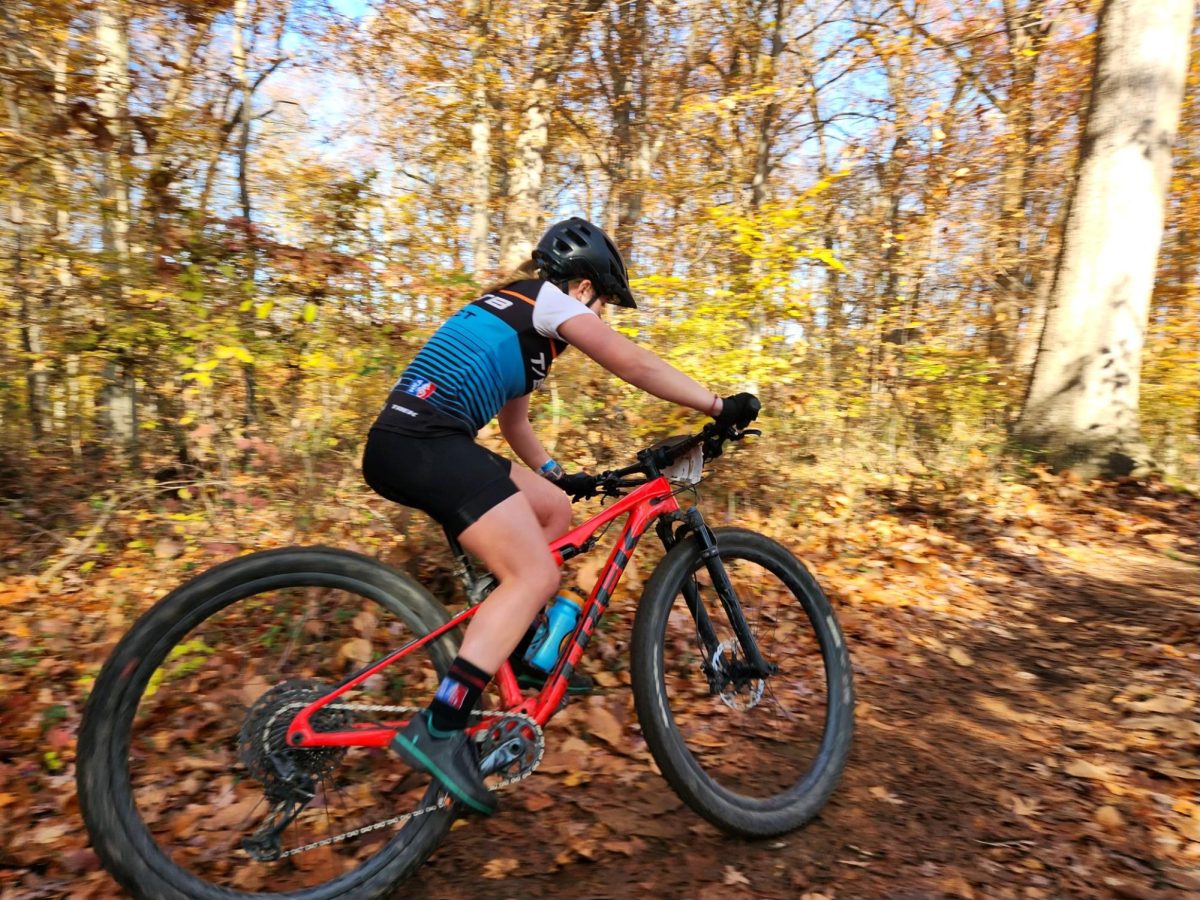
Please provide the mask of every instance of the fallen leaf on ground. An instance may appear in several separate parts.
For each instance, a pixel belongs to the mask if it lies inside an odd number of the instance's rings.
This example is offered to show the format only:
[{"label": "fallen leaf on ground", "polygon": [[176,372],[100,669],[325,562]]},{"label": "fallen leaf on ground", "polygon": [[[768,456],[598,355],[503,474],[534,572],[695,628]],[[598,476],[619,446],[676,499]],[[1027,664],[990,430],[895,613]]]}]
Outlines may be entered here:
[{"label": "fallen leaf on ground", "polygon": [[525,797],[524,804],[525,808],[531,812],[539,812],[554,805],[555,800],[547,794],[531,794]]},{"label": "fallen leaf on ground", "polygon": [[1014,796],[1013,801],[1013,809],[1016,814],[1022,816],[1035,816],[1040,810],[1040,803],[1035,799],[1027,800],[1019,796]]},{"label": "fallen leaf on ground", "polygon": [[1136,712],[1171,714],[1183,712],[1191,708],[1196,703],[1193,699],[1168,695],[1161,695],[1148,700],[1128,703],[1127,708]]},{"label": "fallen leaf on ground", "polygon": [[1183,820],[1183,824],[1177,829],[1183,836],[1191,841],[1200,842],[1200,807],[1193,811],[1191,816]]},{"label": "fallen leaf on ground", "polygon": [[168,538],[163,538],[156,542],[153,553],[156,559],[173,559],[182,554],[184,549],[183,545]]},{"label": "fallen leaf on ground", "polygon": [[518,868],[520,864],[518,860],[513,858],[494,858],[483,867],[482,876],[489,879],[497,880],[506,878]]},{"label": "fallen leaf on ground", "polygon": [[727,865],[724,870],[723,883],[728,886],[742,885],[749,886],[750,882],[742,873],[733,867]]},{"label": "fallen leaf on ground", "polygon": [[873,786],[868,789],[872,796],[878,799],[883,800],[894,805],[904,805],[904,801],[898,798],[887,789],[881,786]]},{"label": "fallen leaf on ground", "polygon": [[1083,778],[1106,781],[1112,779],[1112,774],[1103,768],[1082,760],[1077,760],[1069,765],[1065,770],[1066,774],[1076,777]]},{"label": "fallen leaf on ground", "polygon": [[1098,808],[1094,815],[1095,821],[1103,827],[1112,829],[1117,828],[1124,824],[1123,818],[1118,810],[1114,807],[1110,805],[1105,805]]},{"label": "fallen leaf on ground", "polygon": [[365,664],[371,661],[373,655],[370,641],[364,638],[354,638],[345,642],[340,649],[340,655],[344,658],[357,663]]},{"label": "fallen leaf on ground", "polygon": [[601,705],[590,708],[587,715],[587,725],[590,733],[599,737],[612,747],[620,749],[622,745],[622,730],[620,724],[610,711]]}]

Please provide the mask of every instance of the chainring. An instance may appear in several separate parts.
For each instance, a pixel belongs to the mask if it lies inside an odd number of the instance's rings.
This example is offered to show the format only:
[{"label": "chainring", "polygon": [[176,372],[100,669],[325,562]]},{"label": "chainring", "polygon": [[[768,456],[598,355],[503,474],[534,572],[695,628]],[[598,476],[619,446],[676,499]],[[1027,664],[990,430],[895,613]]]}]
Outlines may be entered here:
[{"label": "chainring", "polygon": [[[331,692],[331,687],[317,679],[295,678],[278,683],[258,698],[248,712],[239,733],[238,756],[252,777],[262,784],[267,797],[276,800],[288,800],[306,785],[330,775],[341,762],[347,751],[341,747],[291,748],[286,743],[287,731],[295,715],[306,706]],[[311,719],[313,727],[321,731],[332,731],[346,728],[353,720],[352,712],[342,709],[323,707]]]},{"label": "chainring", "polygon": [[502,748],[508,748],[502,763],[492,767],[488,774],[501,776],[507,784],[525,778],[540,764],[544,749],[544,733],[533,719],[522,715],[502,715],[488,719],[487,728],[481,732],[482,737],[477,738],[477,748],[479,759],[484,762],[494,753]]}]

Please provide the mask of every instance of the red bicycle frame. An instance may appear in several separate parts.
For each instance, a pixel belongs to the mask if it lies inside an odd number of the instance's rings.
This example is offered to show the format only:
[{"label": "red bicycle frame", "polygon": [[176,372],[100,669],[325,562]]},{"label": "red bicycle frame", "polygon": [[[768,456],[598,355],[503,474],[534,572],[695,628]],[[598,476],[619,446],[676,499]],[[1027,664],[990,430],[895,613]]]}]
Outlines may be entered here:
[{"label": "red bicycle frame", "polygon": [[[509,663],[505,661],[495,676],[503,709],[527,714],[543,726],[557,712],[567,688],[568,677],[580,659],[599,620],[606,610],[613,593],[638,542],[652,521],[662,515],[678,511],[679,507],[668,480],[661,476],[646,483],[595,516],[552,542],[549,547],[558,563],[579,554],[590,537],[602,527],[625,513],[629,516],[582,611],[568,647],[536,696],[525,699]],[[456,615],[440,627],[392,652],[355,674],[329,694],[308,705],[293,720],[287,732],[287,745],[298,748],[333,747],[385,747],[407,721],[389,721],[382,724],[365,724],[338,731],[316,731],[310,720],[315,713],[409,653],[420,649],[470,619],[481,607],[474,605]]]}]

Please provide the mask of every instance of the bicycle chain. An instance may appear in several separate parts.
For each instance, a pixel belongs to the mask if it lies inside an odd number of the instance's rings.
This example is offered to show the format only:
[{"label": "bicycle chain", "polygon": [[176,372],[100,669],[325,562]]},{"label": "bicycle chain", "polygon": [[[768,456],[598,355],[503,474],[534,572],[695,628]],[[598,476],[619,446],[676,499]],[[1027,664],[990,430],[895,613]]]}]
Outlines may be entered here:
[{"label": "bicycle chain", "polygon": [[[453,801],[443,790],[435,804],[318,841],[282,852],[278,859],[284,859],[314,849],[342,842],[388,826],[401,824],[419,816],[443,809]],[[526,721],[539,738],[536,742],[537,756],[532,766],[526,770],[500,780],[495,789],[506,787],[526,779],[539,767],[544,754],[544,743],[541,726],[531,717],[523,713],[508,711],[483,711],[471,713],[472,719],[497,718],[516,718]],[[343,704],[327,704],[324,708],[346,710],[363,713],[370,712],[401,713],[416,714],[423,708],[384,705],[347,703]],[[264,727],[264,737],[279,716],[289,709],[302,709],[310,703],[295,702],[281,707],[268,721]]]}]

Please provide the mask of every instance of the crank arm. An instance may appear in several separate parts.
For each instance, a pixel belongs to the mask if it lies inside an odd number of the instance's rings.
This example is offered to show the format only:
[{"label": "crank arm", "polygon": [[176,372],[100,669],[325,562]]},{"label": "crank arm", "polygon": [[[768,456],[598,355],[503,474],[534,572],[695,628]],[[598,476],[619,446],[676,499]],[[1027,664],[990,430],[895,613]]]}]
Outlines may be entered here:
[{"label": "crank arm", "polygon": [[480,763],[480,774],[485,777],[520,759],[524,743],[518,736],[502,744],[486,756]]}]

